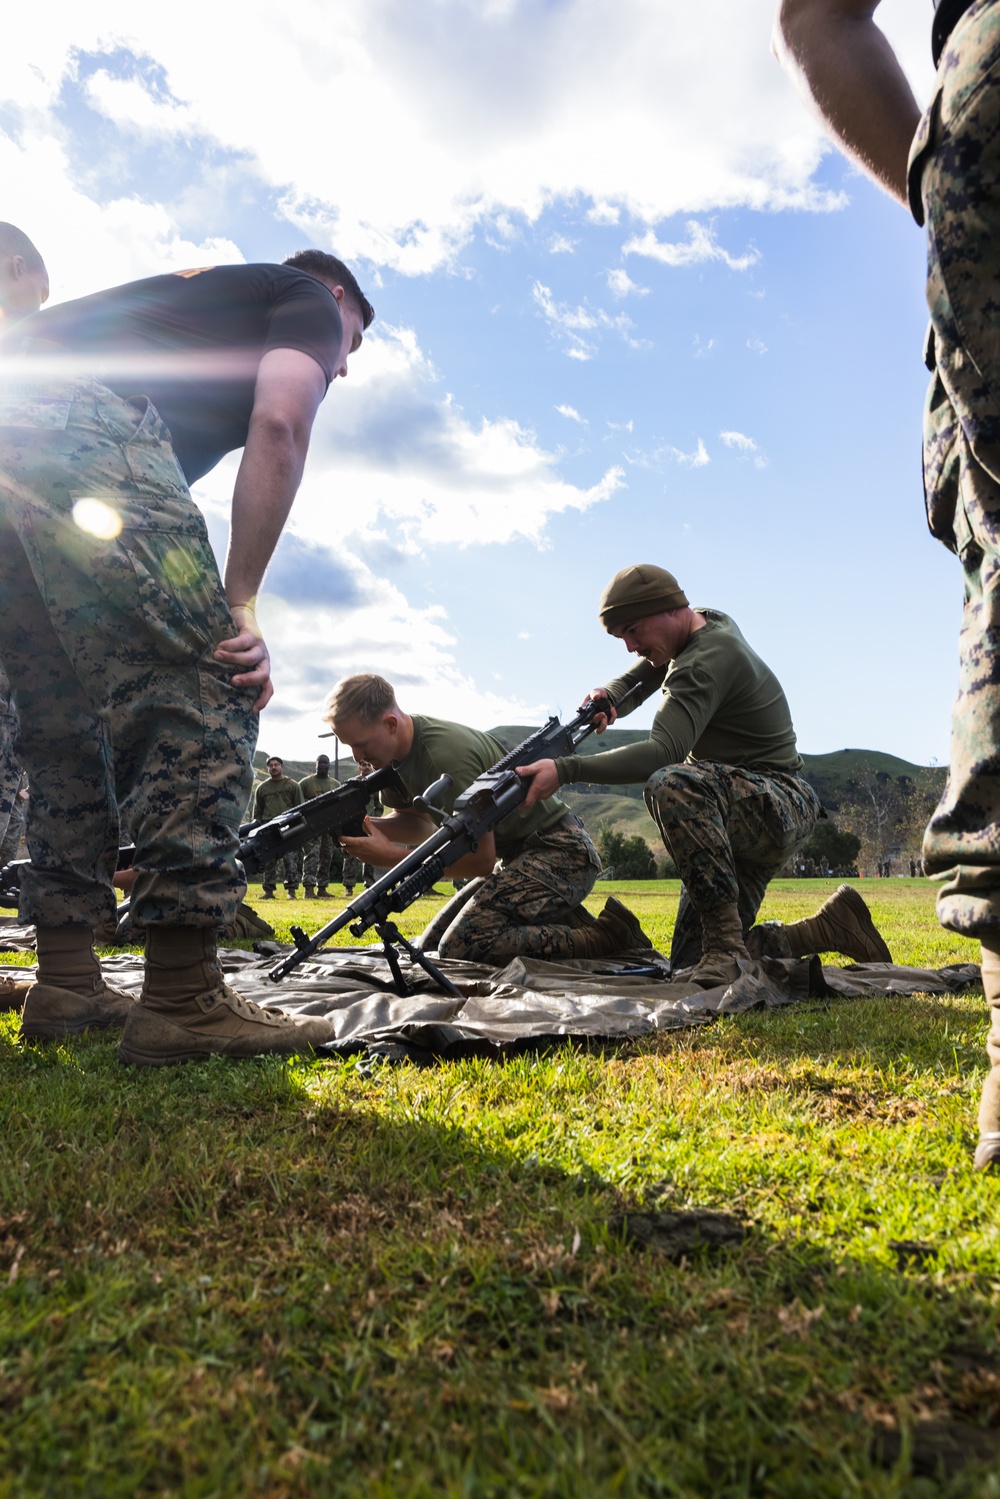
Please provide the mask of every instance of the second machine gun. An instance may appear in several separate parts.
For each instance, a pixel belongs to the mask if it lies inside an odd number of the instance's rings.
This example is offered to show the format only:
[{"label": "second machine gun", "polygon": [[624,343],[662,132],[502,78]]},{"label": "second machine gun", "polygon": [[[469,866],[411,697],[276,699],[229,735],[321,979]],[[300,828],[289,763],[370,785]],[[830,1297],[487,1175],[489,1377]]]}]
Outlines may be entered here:
[{"label": "second machine gun", "polygon": [[[361,937],[374,926],[379,937],[399,995],[414,992],[402,975],[397,948],[401,948],[448,994],[462,998],[460,991],[423,952],[404,938],[390,917],[393,912],[401,912],[430,889],[449,867],[467,854],[476,851],[483,837],[525,802],[529,784],[516,774],[516,769],[542,760],[570,755],[594,729],[594,719],[609,714],[610,699],[599,696],[582,706],[573,720],[564,726],[555,716],[476,778],[458,797],[450,814],[435,803],[453,784],[450,776],[444,775],[412,803],[439,824],[439,828],[310,938],[299,926],[290,928],[296,949],[281,959],[267,975],[278,983],[349,923],[352,936]],[[641,689],[639,684],[621,699],[621,704]]]},{"label": "second machine gun", "polygon": [[[282,856],[296,851],[315,839],[328,835],[336,839],[342,834],[362,836],[367,805],[372,796],[384,789],[404,796],[407,790],[393,767],[389,766],[365,776],[352,779],[270,819],[240,825],[238,857],[248,882]],[[22,860],[7,864],[0,872],[0,906],[16,906],[19,898],[20,872],[30,861]],[[135,845],[126,845],[119,849],[117,869],[121,871],[132,867]]]}]

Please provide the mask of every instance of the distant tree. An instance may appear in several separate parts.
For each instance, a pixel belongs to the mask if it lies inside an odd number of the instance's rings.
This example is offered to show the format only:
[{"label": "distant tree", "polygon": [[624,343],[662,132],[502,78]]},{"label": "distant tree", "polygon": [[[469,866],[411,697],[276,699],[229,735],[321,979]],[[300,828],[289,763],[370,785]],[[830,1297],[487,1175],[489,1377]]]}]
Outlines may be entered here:
[{"label": "distant tree", "polygon": [[796,859],[800,856],[834,868],[849,867],[855,864],[861,849],[861,839],[855,833],[838,829],[834,821],[830,819],[818,822],[810,838],[796,853]]},{"label": "distant tree", "polygon": [[598,851],[605,866],[614,866],[615,878],[625,880],[640,880],[656,878],[656,866],[654,857],[648,843],[639,835],[628,836],[606,824],[599,829],[597,840]]},{"label": "distant tree", "polygon": [[842,824],[859,838],[863,861],[869,868],[876,868],[891,859],[904,841],[911,810],[913,783],[904,777],[896,779],[885,773],[865,768],[852,782],[840,810]]}]

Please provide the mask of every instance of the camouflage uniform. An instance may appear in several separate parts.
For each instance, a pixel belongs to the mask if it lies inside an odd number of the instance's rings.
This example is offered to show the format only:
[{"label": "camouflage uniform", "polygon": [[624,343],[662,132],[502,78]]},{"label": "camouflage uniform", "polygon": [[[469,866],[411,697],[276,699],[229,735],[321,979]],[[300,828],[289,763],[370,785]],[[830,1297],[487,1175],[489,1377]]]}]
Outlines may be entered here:
[{"label": "camouflage uniform", "polygon": [[[18,752],[32,784],[27,837],[32,862],[21,884],[21,919],[51,926],[80,923],[100,928],[117,917],[111,878],[117,865],[120,802],[129,797],[129,824],[136,844],[132,913],[136,922],[216,926],[232,922],[245,887],[236,859],[239,821],[247,799],[257,727],[253,690],[233,688],[230,669],[212,660],[217,643],[236,634],[202,516],[191,499],[162,422],[147,399],[124,400],[94,381],[0,383],[0,655],[9,676],[20,716]],[[111,540],[98,538],[73,521],[74,501],[97,498],[122,528]]]},{"label": "camouflage uniform", "polygon": [[364,879],[364,870],[369,866],[363,866],[360,860],[352,855],[345,853],[343,857],[343,861],[341,878],[344,885],[352,888]]},{"label": "camouflage uniform", "polygon": [[17,858],[25,829],[25,801],[20,794],[21,790],[25,789],[26,783],[22,777],[18,784],[12,806],[0,844],[0,867]]},{"label": "camouflage uniform", "polygon": [[[335,845],[332,837],[327,833],[305,845],[302,851],[304,872],[303,879],[304,884],[325,889],[330,882],[331,866]],[[341,783],[331,775],[321,776],[317,773],[302,779],[298,783],[304,802],[338,788]]]},{"label": "camouflage uniform", "polygon": [[942,880],[937,914],[948,929],[993,940],[1000,936],[1000,602],[1000,305],[995,292],[1000,269],[1000,4],[979,0],[959,24],[941,58],[935,95],[918,128],[910,156],[910,197],[915,217],[928,225],[928,301],[931,317],[927,356],[932,375],[924,423],[924,476],[928,519],[932,533],[959,556],[964,573],[965,605],[960,641],[960,683],[953,713],[951,761],[947,787],[924,836],[925,870]]},{"label": "camouflage uniform", "polygon": [[[9,818],[15,807],[15,802],[21,779],[21,770],[15,754],[17,730],[17,717],[6,676],[0,667],[0,841],[5,837]],[[0,855],[0,866],[5,862]]]},{"label": "camouflage uniform", "polygon": [[505,963],[516,957],[573,958],[571,913],[590,892],[601,869],[600,859],[580,820],[571,814],[553,828],[530,836],[521,851],[498,866],[492,874],[467,885],[449,901],[435,919],[434,930],[442,933],[436,943],[441,956],[494,964]]},{"label": "camouflage uniform", "polygon": [[667,767],[652,774],[643,795],[683,883],[670,959],[675,969],[693,966],[702,956],[702,934],[698,911],[737,903],[745,936],[754,923],[769,881],[812,832],[822,807],[810,784],[795,774],[772,771],[762,773],[714,761],[698,760]]},{"label": "camouflage uniform", "polygon": [[[294,780],[283,775],[278,778],[269,777],[258,784],[254,797],[254,820],[268,820],[302,803],[303,797],[298,785]],[[302,850],[295,850],[278,858],[266,866],[262,872],[262,885],[265,892],[273,893],[280,875],[282,882],[289,893],[294,893],[299,883],[302,858]]]}]

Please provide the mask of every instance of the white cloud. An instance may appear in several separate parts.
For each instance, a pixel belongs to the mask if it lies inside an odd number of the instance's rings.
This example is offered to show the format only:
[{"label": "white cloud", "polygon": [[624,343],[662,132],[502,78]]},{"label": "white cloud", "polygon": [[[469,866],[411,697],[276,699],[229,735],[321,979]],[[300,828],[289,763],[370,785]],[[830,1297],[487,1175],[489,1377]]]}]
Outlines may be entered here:
[{"label": "white cloud", "polygon": [[701,336],[696,334],[693,341],[695,352],[695,357],[706,357],[716,347],[716,339],[713,337],[702,343]]},{"label": "white cloud", "polygon": [[768,352],[768,346],[762,342],[759,338],[752,338],[747,340],[747,348],[761,357]]},{"label": "white cloud", "polygon": [[[421,351],[411,330],[382,327],[365,341],[365,357],[357,360],[347,381],[336,381],[317,419],[306,475],[295,509],[300,522],[314,538],[352,536],[371,526],[385,526],[396,545],[417,549],[433,545],[500,544],[519,537],[543,546],[550,517],[571,510],[583,510],[614,495],[625,483],[621,469],[610,467],[586,489],[569,483],[558,474],[559,456],[540,447],[535,434],[507,417],[470,422],[454,399],[440,389],[437,373]],[[331,504],[331,496],[350,495],[348,507]]]},{"label": "white cloud", "polygon": [[688,238],[686,242],[672,243],[659,241],[652,230],[628,240],[622,248],[622,254],[635,254],[647,257],[672,267],[684,267],[710,261],[720,261],[733,270],[744,271],[760,262],[760,253],[754,248],[750,248],[741,256],[733,256],[716,242],[714,230],[692,220],[687,223]]},{"label": "white cloud", "polygon": [[587,421],[573,406],[566,404],[559,404],[554,408],[557,412],[566,418],[582,425],[588,425]]},{"label": "white cloud", "polygon": [[681,450],[669,445],[662,450],[664,454],[683,466],[695,469],[703,467],[709,464],[711,460],[703,441],[699,437],[696,450],[691,453],[685,453]]},{"label": "white cloud", "polygon": [[627,272],[622,268],[607,269],[606,275],[608,286],[613,295],[620,298],[629,295],[645,296],[649,294],[649,288],[644,287],[632,281]]},{"label": "white cloud", "polygon": [[28,130],[19,145],[0,131],[0,179],[3,183],[3,214],[26,229],[42,251],[50,274],[53,303],[87,293],[101,286],[112,285],[169,270],[219,262],[242,262],[245,257],[231,240],[209,237],[194,241],[179,234],[165,206],[126,196],[100,203],[73,184],[64,147],[53,135]]},{"label": "white cloud", "polygon": [[634,326],[630,318],[623,313],[613,317],[602,309],[581,305],[574,307],[556,301],[550,288],[535,280],[532,293],[535,304],[553,332],[567,343],[566,353],[570,357],[580,360],[590,359],[597,350],[596,336],[603,330],[617,332],[633,348],[644,347],[643,341],[635,338],[632,331]]},{"label": "white cloud", "polygon": [[747,435],[733,430],[719,432],[720,439],[726,447],[736,450],[742,457],[753,462],[754,467],[760,470],[767,468],[768,462],[766,457],[760,450],[755,440]]},{"label": "white cloud", "polygon": [[549,242],[549,253],[554,254],[571,254],[575,252],[577,242],[562,234],[555,234]]},{"label": "white cloud", "polygon": [[[545,7],[495,0],[485,6],[452,0],[416,7],[408,0],[302,0],[289,12],[262,0],[211,9],[190,0],[139,9],[129,0],[104,0],[99,7],[56,7],[40,25],[20,14],[5,30],[3,89],[37,137],[46,135],[45,117],[87,53],[103,49],[109,62],[86,83],[87,97],[124,133],[137,129],[192,149],[202,140],[243,155],[295,224],[354,256],[418,274],[453,261],[476,226],[506,213],[532,222],[551,201],[580,202],[582,217],[599,226],[617,223],[624,213],[650,227],[672,216],[743,206],[760,210],[829,208],[837,203],[811,180],[828,143],[769,53],[773,0],[702,0],[682,15],[657,0],[571,0]],[[909,0],[885,0],[878,14],[924,93],[929,79],[926,15]],[[153,58],[146,78],[116,78],[116,48]]]}]

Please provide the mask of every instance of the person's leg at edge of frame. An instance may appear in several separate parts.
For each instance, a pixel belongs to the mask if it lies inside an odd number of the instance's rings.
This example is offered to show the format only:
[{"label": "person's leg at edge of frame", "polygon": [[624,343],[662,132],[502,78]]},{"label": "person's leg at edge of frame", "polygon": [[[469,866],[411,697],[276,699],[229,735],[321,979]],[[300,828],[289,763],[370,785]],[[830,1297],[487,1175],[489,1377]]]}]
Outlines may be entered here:
[{"label": "person's leg at edge of frame", "polygon": [[911,199],[921,206],[929,230],[927,292],[932,328],[932,378],[924,415],[924,479],[930,529],[962,560],[966,599],[960,641],[960,681],[954,707],[948,784],[924,836],[925,871],[941,880],[937,913],[945,928],[981,940],[983,988],[991,1020],[986,1046],[990,1069],[981,1092],[976,1168],[1000,1167],[1000,685],[996,681],[1000,644],[1000,418],[995,392],[1000,388],[1000,315],[994,291],[1000,268],[1000,6],[977,7],[951,37],[938,71],[938,92],[915,137],[910,166]]},{"label": "person's leg at edge of frame", "polygon": [[20,918],[35,926],[38,964],[34,981],[20,993],[22,1035],[33,1040],[54,1040],[90,1029],[121,1028],[134,1002],[132,996],[105,983],[94,948],[94,931],[112,918],[116,905],[110,882],[117,858],[117,821],[107,728],[93,710],[54,631],[14,526],[0,520],[0,585],[6,605],[0,620],[0,645],[22,704],[18,751],[34,782],[27,831],[31,862],[21,879]]},{"label": "person's leg at edge of frame", "polygon": [[[14,670],[8,654],[11,610],[4,610],[2,650],[23,715],[24,763],[33,782],[32,861],[21,892],[28,905],[42,897],[39,945],[42,976],[81,971],[93,961],[92,927],[114,911],[110,879],[117,856],[117,796],[130,797],[137,848],[134,908],[137,925],[148,925],[146,977],[141,1001],[127,1009],[122,1060],[164,1063],[219,1051],[235,1054],[309,1049],[311,1027],[250,1005],[224,986],[206,994],[191,986],[214,974],[215,928],[222,911],[197,901],[197,882],[228,859],[233,911],[241,888],[234,863],[237,811],[229,828],[208,779],[203,794],[189,764],[147,765],[170,716],[201,718],[173,735],[173,746],[211,770],[232,748],[234,688],[211,655],[216,640],[235,632],[201,517],[192,503],[161,423],[149,403],[128,403],[89,381],[68,388],[66,425],[3,444],[0,483],[2,508],[28,560],[34,597],[63,653],[46,683],[65,714],[76,682],[88,703],[106,713],[114,750],[105,749],[104,782],[95,775],[83,804],[68,798],[61,780],[31,743],[42,715],[30,707],[31,672]],[[74,525],[71,495],[81,491],[101,494],[120,513],[121,531],[116,539],[96,538]],[[71,901],[56,898],[77,847],[76,830],[85,828],[81,875],[69,879]],[[162,982],[161,967],[188,969],[187,1008],[182,1015],[178,989]],[[66,805],[47,860],[43,835],[61,798]],[[47,938],[45,924],[56,911],[67,929],[52,943]],[[164,1005],[186,1042],[165,1035]],[[214,698],[228,698],[229,713],[217,714]],[[196,944],[205,967],[196,975],[192,950]],[[249,786],[241,764],[239,807]],[[207,827],[209,858],[196,844]],[[245,692],[237,721],[250,715]],[[40,658],[33,642],[32,671]],[[150,580],[140,594],[136,578]]]}]

